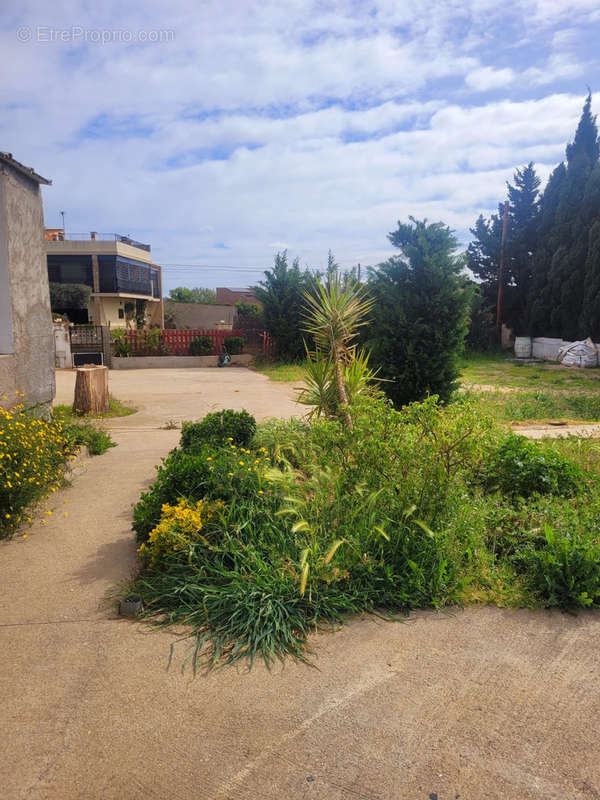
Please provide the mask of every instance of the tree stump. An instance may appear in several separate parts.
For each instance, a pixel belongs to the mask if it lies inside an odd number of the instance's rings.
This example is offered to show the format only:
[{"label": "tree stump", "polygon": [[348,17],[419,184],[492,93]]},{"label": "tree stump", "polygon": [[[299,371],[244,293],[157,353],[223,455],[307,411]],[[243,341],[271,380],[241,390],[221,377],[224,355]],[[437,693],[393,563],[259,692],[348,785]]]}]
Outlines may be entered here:
[{"label": "tree stump", "polygon": [[74,412],[80,414],[99,414],[108,412],[109,408],[108,375],[108,368],[104,366],[89,365],[77,368],[73,408]]}]

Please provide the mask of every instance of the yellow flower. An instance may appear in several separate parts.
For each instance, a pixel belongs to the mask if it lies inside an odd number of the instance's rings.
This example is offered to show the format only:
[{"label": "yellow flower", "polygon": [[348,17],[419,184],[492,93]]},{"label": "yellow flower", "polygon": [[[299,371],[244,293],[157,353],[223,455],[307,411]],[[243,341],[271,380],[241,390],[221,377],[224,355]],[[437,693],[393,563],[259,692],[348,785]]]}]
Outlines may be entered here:
[{"label": "yellow flower", "polygon": [[234,474],[233,472],[229,472],[228,475],[229,476],[233,476]]},{"label": "yellow flower", "polygon": [[240,460],[239,463],[240,466],[244,466],[244,461]]},{"label": "yellow flower", "polygon": [[258,490],[258,494],[260,495],[264,494],[263,490]]},{"label": "yellow flower", "polygon": [[25,539],[29,537],[28,536],[27,534],[23,534],[23,538]]}]

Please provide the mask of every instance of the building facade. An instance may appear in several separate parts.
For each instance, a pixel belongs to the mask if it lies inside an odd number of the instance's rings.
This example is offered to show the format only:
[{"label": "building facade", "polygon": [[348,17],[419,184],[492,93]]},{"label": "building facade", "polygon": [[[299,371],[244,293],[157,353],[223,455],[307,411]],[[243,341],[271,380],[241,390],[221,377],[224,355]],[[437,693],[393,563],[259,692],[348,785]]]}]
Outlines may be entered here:
[{"label": "building facade", "polygon": [[40,185],[52,183],[13,158],[11,154],[0,152],[0,395],[6,396],[0,402],[5,408],[15,404],[20,397],[28,408],[35,408],[42,416],[49,412],[55,392],[54,367],[54,337],[51,313],[45,249],[43,213]]},{"label": "building facade", "polygon": [[48,277],[51,284],[87,286],[91,291],[87,309],[54,308],[67,315],[72,322],[88,322],[113,328],[136,327],[136,319],[142,315],[147,325],[164,327],[164,315],[162,297],[162,279],[160,267],[152,263],[150,246],[118,234],[100,234],[92,232],[88,236],[67,234],[61,229],[46,229],[46,248]]},{"label": "building facade", "polygon": [[216,287],[216,300],[217,304],[228,305],[234,305],[239,302],[243,302],[248,304],[255,305],[262,309],[262,304],[257,299],[252,288],[238,288]]},{"label": "building facade", "polygon": [[165,313],[165,326],[177,329],[232,329],[236,310],[234,306],[196,303],[181,303],[166,299],[164,303]]}]

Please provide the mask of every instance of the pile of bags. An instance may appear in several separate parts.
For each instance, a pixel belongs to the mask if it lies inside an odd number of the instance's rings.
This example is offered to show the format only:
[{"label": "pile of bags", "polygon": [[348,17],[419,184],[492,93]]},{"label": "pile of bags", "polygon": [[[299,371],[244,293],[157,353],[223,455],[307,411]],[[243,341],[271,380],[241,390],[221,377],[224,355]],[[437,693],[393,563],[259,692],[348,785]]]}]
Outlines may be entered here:
[{"label": "pile of bags", "polygon": [[565,344],[559,349],[558,356],[559,362],[565,365],[587,368],[597,367],[599,363],[598,352],[597,348],[591,338],[588,338],[584,341],[579,341]]}]

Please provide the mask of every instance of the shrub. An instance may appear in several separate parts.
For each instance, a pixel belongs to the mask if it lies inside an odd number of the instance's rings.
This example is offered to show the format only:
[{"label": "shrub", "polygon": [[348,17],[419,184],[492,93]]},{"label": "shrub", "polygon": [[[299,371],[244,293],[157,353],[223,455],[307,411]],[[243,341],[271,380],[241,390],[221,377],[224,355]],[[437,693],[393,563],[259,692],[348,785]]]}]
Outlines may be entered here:
[{"label": "shrub", "polygon": [[[172,452],[159,469],[156,481],[135,508],[135,526],[142,541],[154,528],[158,557],[146,559],[134,587],[147,603],[148,613],[167,624],[185,620],[192,627],[195,644],[191,658],[196,668],[201,656],[211,663],[261,655],[267,663],[288,653],[303,659],[307,634],[320,624],[341,622],[345,613],[386,609],[390,612],[466,601],[521,605],[600,605],[600,484],[547,445],[533,442],[523,455],[519,436],[512,452],[506,435],[466,397],[443,407],[436,397],[395,410],[383,396],[361,394],[350,407],[352,429],[337,418],[259,424],[248,447],[224,444],[222,433],[209,445],[203,436],[189,438],[188,448]],[[522,486],[549,485],[563,495],[535,493],[528,501],[516,493],[486,493],[498,483],[486,483],[501,466],[511,475],[511,459],[524,474]],[[199,503],[219,511],[205,520],[189,521]],[[586,502],[569,493],[582,476]],[[534,454],[545,455],[540,479]]]},{"label": "shrub", "polygon": [[19,404],[8,411],[0,407],[0,538],[7,536],[22,519],[25,509],[45,494],[49,488],[54,488],[62,481],[62,470],[71,448],[71,444],[63,429],[61,420],[45,420],[35,418],[25,412],[23,405]]},{"label": "shrub", "polygon": [[143,493],[134,509],[133,527],[140,542],[147,539],[150,532],[160,521],[162,505],[175,505],[182,497],[195,502],[203,499],[229,501],[233,498],[253,497],[261,490],[265,480],[265,473],[270,464],[265,452],[252,453],[248,450],[234,445],[217,449],[208,445],[200,446],[192,453],[174,449],[157,469],[157,477],[149,491]]},{"label": "shrub", "polygon": [[90,455],[101,455],[117,444],[111,439],[110,434],[89,422],[73,422],[64,426],[64,435],[68,442],[70,447],[74,447],[87,446]]},{"label": "shrub", "polygon": [[499,490],[511,496],[529,497],[534,494],[551,494],[569,497],[575,494],[583,487],[584,477],[582,471],[572,462],[561,456],[548,446],[511,433],[504,440],[490,459],[484,473],[484,482],[488,491]]},{"label": "shrub", "polygon": [[244,410],[237,412],[230,409],[207,414],[202,421],[194,423],[183,423],[180,444],[183,450],[188,451],[193,449],[199,445],[208,444],[216,447],[230,443],[239,446],[248,447],[256,429],[256,423],[254,418]]},{"label": "shrub", "polygon": [[229,336],[224,338],[224,348],[230,355],[234,355],[242,353],[244,344],[244,337],[238,336]]},{"label": "shrub", "polygon": [[114,357],[127,357],[131,355],[132,349],[130,342],[126,338],[124,329],[111,329],[111,337]]},{"label": "shrub", "polygon": [[204,528],[205,524],[222,505],[222,503],[208,504],[202,500],[193,503],[182,497],[175,506],[163,504],[160,522],[149,534],[148,541],[140,545],[138,552],[143,562],[151,567],[156,567],[168,554],[181,550],[189,550],[190,545],[200,542],[208,543],[205,537],[199,532]]},{"label": "shrub", "polygon": [[372,315],[373,320],[366,333],[367,347],[371,350],[373,366],[380,369],[382,378],[388,379],[382,387],[397,407],[436,394],[446,403],[456,386],[459,373],[458,358],[462,352],[468,324],[470,292],[462,276],[463,260],[454,254],[459,244],[448,228],[441,223],[429,223],[412,219],[409,224],[398,224],[397,230],[389,234],[390,242],[403,251],[403,257],[394,257],[373,269],[370,274],[368,289],[375,302]]},{"label": "shrub", "polygon": [[549,526],[545,526],[545,546],[541,549],[521,552],[517,557],[522,569],[526,570],[528,582],[546,606],[557,606],[566,610],[578,607],[600,606],[600,546],[597,539],[584,532],[573,531],[568,535],[560,535]]},{"label": "shrub", "polygon": [[202,356],[209,355],[214,353],[214,346],[211,337],[207,335],[200,335],[191,340],[189,347],[189,354],[193,356]]}]

